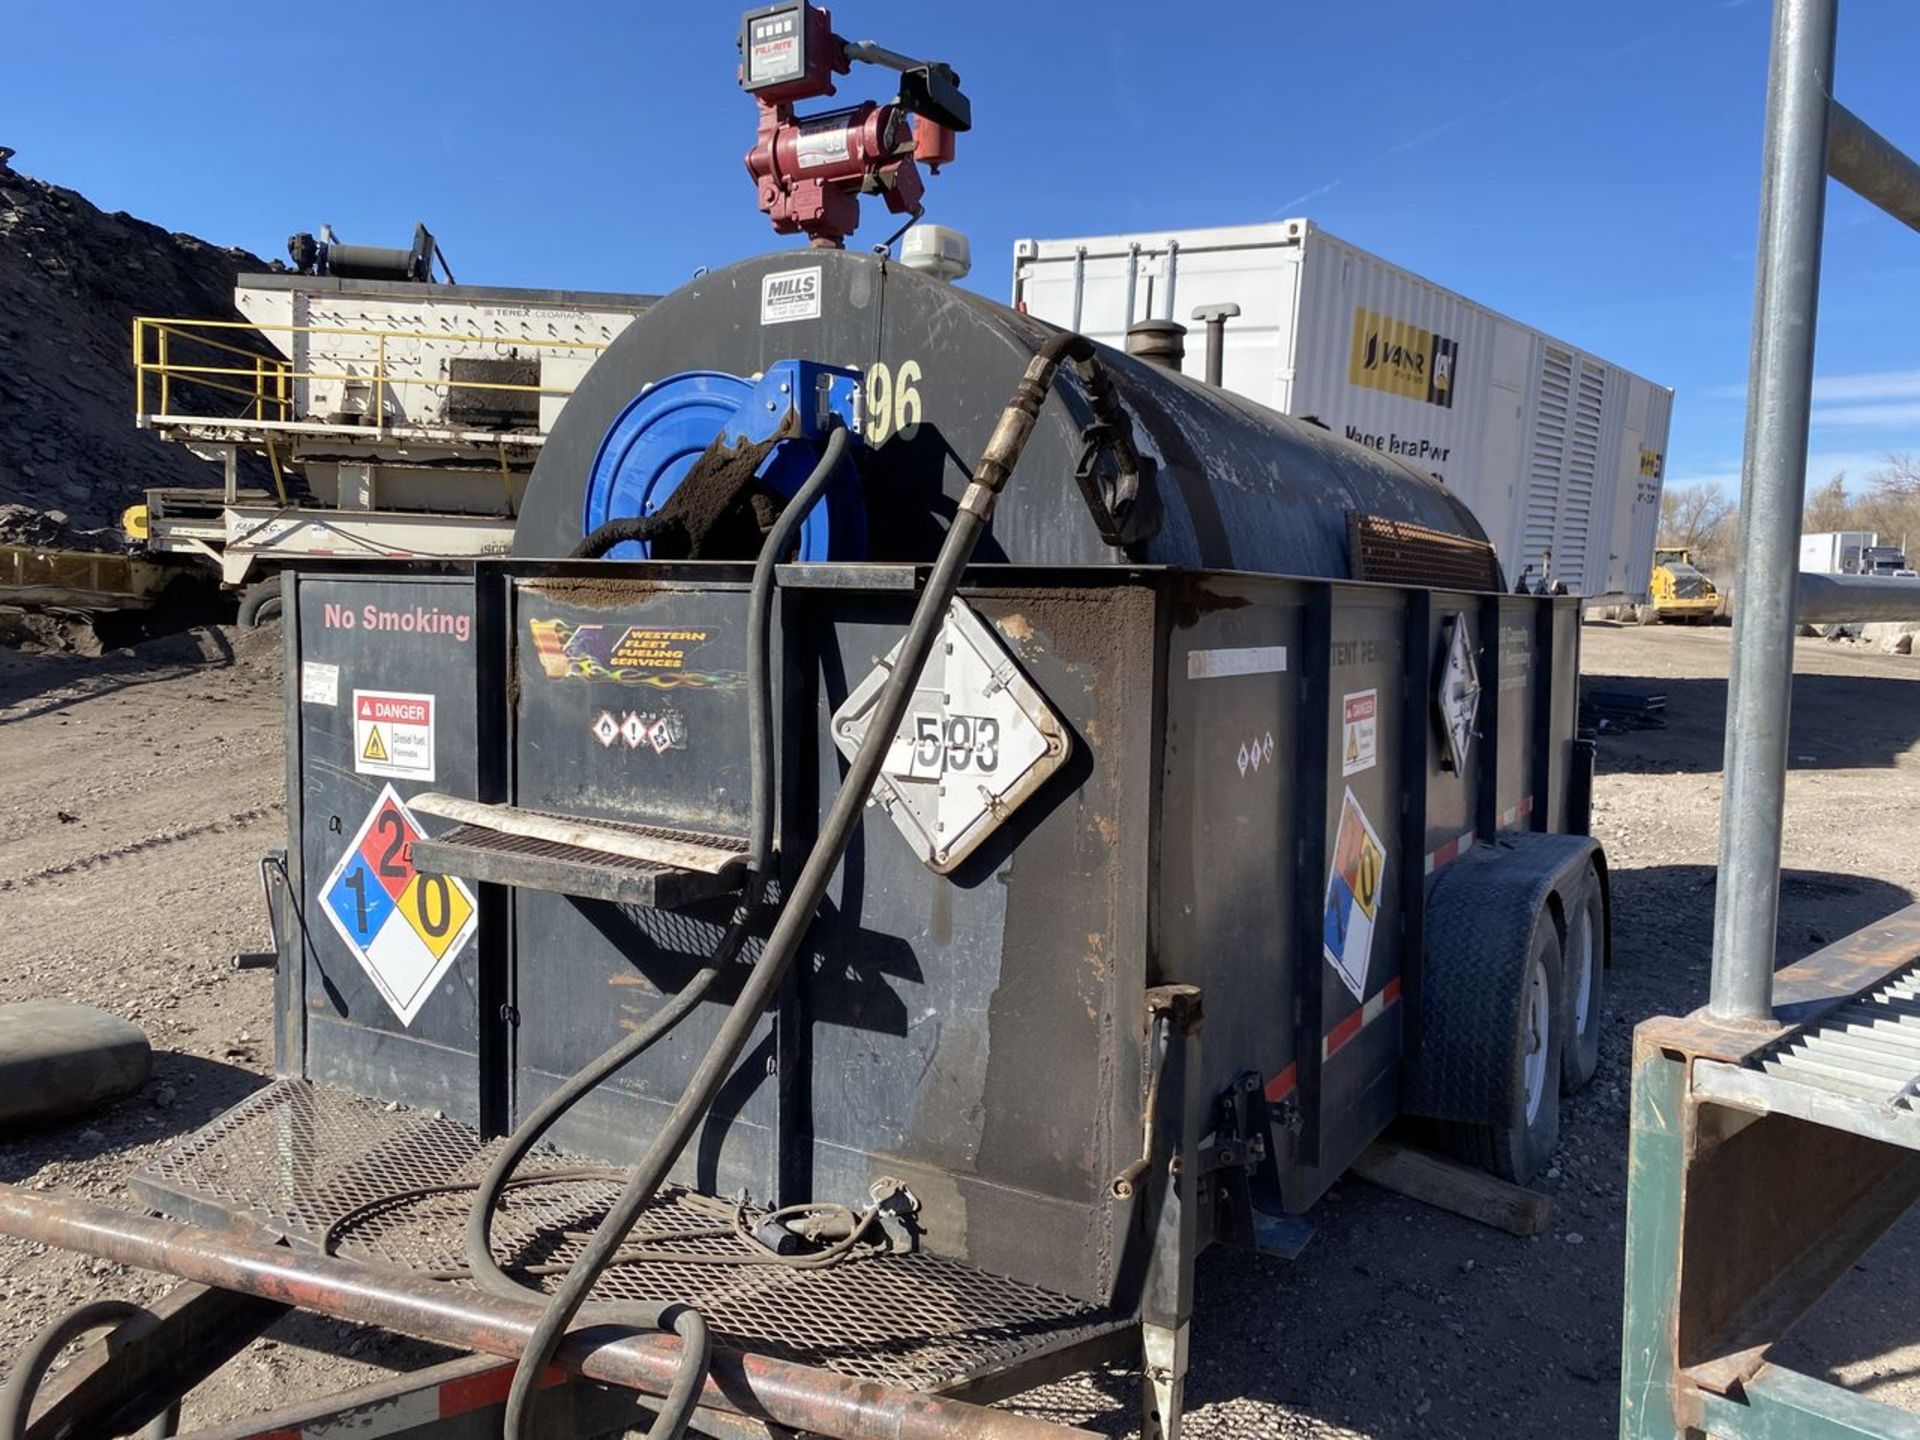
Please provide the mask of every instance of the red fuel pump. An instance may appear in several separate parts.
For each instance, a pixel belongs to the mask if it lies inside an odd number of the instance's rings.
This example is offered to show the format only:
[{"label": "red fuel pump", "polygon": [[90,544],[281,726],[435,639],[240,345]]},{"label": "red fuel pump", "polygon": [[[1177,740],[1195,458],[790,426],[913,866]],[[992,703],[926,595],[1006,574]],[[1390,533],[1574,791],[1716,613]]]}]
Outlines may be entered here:
[{"label": "red fuel pump", "polygon": [[[759,105],[758,138],[745,163],[758,188],[759,204],[780,234],[805,233],[816,247],[840,248],[859,222],[859,196],[879,194],[891,213],[919,217],[925,188],[917,164],[924,161],[932,173],[954,158],[954,135],[971,127],[970,103],[959,88],[957,75],[944,63],[912,59],[869,42],[849,42],[832,32],[830,11],[800,0],[784,2],[747,12],[742,21],[740,83]],[[801,117],[794,103],[836,94],[834,76],[849,73],[855,60],[899,72],[899,95],[884,103],[869,102]]]}]

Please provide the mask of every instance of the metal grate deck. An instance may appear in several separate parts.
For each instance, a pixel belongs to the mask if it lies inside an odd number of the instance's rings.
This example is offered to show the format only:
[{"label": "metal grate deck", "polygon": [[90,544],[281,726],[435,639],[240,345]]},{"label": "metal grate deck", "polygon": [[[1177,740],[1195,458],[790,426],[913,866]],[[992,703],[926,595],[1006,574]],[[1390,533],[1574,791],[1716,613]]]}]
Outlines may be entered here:
[{"label": "metal grate deck", "polygon": [[[725,1344],[859,1377],[930,1391],[993,1373],[1121,1327],[1122,1320],[1077,1301],[930,1255],[874,1255],[815,1270],[670,1261],[614,1267],[592,1293],[599,1300],[681,1300],[697,1305]],[[137,1195],[157,1209],[203,1224],[244,1215],[308,1249],[317,1246],[328,1224],[350,1211],[405,1187],[480,1179],[497,1144],[446,1118],[295,1080],[280,1079],[148,1164],[132,1180]],[[495,1221],[496,1254],[511,1265],[567,1260],[576,1255],[620,1188],[612,1170],[606,1179],[564,1180],[509,1190]],[[337,1254],[429,1273],[460,1268],[460,1235],[470,1195],[462,1193],[405,1200],[372,1211],[340,1232]],[[664,1193],[641,1218],[639,1230],[690,1230],[714,1224],[713,1212],[675,1189]],[[690,1255],[745,1255],[748,1247],[726,1237],[693,1239],[675,1247]],[[581,1162],[542,1147],[521,1172],[577,1168]]]}]

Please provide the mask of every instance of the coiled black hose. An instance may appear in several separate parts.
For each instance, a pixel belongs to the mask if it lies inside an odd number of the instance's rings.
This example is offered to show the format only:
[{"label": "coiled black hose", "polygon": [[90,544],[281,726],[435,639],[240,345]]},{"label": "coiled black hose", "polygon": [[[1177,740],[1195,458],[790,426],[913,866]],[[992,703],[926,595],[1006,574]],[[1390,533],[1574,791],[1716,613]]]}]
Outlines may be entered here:
[{"label": "coiled black hose", "polygon": [[[47,1369],[67,1345],[94,1330],[152,1316],[147,1309],[129,1301],[106,1299],[88,1302],[64,1314],[36,1335],[16,1358],[14,1368],[0,1394],[0,1440],[25,1440],[35,1394]],[[169,1405],[141,1431],[143,1440],[156,1440],[174,1434],[175,1408]]]},{"label": "coiled black hose", "polygon": [[[492,1162],[469,1208],[463,1248],[473,1279],[484,1288],[517,1299],[542,1291],[500,1268],[492,1253],[490,1231],[494,1210],[527,1153],[579,1100],[666,1035],[703,1001],[720,975],[737,956],[759,912],[773,849],[773,678],[769,651],[776,568],[791,550],[803,521],[848,461],[850,434],[835,424],[812,472],[779,514],[759,551],[750,594],[747,668],[749,680],[750,796],[747,890],[733,920],[703,967],[649,1020],[574,1075],[525,1118]],[[649,1430],[649,1440],[679,1440],[704,1380],[710,1344],[703,1318],[689,1306],[622,1305],[593,1306],[594,1318],[652,1328],[674,1328],[687,1351],[670,1392]],[[631,521],[613,521],[596,529],[578,550],[602,554],[621,540],[637,538]],[[607,1266],[598,1260],[581,1297]],[[622,1240],[637,1216],[637,1211],[619,1227]],[[580,1307],[576,1300],[567,1319]]]},{"label": "coiled black hose", "polygon": [[[1097,367],[1094,348],[1083,336],[1064,332],[1051,338],[1033,357],[993,433],[956,512],[867,729],[812,848],[739,995],[676,1106],[630,1174],[629,1181],[535,1326],[515,1370],[503,1428],[507,1440],[531,1440],[530,1405],[537,1383],[593,1285],[617,1256],[626,1236],[701,1122],[786,973],[850,841],[964,570],[1023,449],[1063,359]],[[658,1440],[664,1406],[649,1439]]]}]

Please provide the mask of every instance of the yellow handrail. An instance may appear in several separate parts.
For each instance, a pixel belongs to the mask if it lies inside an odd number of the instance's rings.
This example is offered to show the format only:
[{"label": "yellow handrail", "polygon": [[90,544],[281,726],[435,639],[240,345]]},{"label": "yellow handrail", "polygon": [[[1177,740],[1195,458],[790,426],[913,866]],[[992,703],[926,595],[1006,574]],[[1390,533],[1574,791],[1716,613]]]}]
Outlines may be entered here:
[{"label": "yellow handrail", "polygon": [[[432,332],[356,327],[340,327],[154,317],[137,317],[134,324],[161,327],[244,330],[265,333],[287,333],[493,344],[602,351],[611,342],[549,339],[509,334],[488,335],[457,332]],[[250,356],[258,352],[242,351]]]},{"label": "yellow handrail", "polygon": [[[606,348],[606,342],[550,339],[518,335],[491,335],[348,327],[135,317],[133,324],[133,358],[136,387],[136,415],[142,418],[214,418],[177,416],[172,407],[174,379],[189,382],[195,387],[240,396],[256,422],[291,420],[294,381],[372,384],[374,422],[384,429],[391,390],[401,386],[418,386],[433,391],[454,389],[566,397],[572,388],[469,379],[453,380],[393,372],[387,361],[387,341],[398,340],[576,351],[596,354]],[[371,372],[298,370],[293,361],[215,339],[200,332],[225,330],[367,338],[376,342]],[[175,342],[242,358],[247,364],[180,364],[171,359]],[[158,376],[160,408],[149,417],[146,407],[148,374]]]}]

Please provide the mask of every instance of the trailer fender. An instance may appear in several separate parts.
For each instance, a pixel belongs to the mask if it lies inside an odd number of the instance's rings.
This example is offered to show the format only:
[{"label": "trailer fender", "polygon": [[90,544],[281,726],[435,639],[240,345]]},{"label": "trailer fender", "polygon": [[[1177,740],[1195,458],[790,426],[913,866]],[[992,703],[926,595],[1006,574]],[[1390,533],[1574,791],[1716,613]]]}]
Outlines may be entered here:
[{"label": "trailer fender", "polygon": [[1536,915],[1545,907],[1564,941],[1572,904],[1590,864],[1599,876],[1604,900],[1607,886],[1603,854],[1597,842],[1584,835],[1534,833],[1508,836],[1477,846],[1438,874],[1428,888],[1424,923],[1425,951],[1418,988],[1420,1046],[1407,1072],[1403,1108],[1410,1116],[1492,1126],[1505,1116],[1513,1039],[1511,1020],[1525,976],[1529,941]]}]

